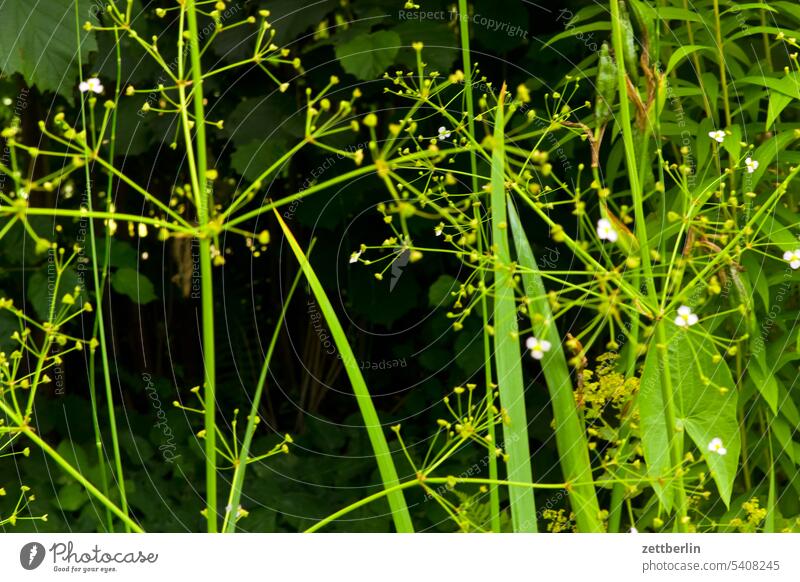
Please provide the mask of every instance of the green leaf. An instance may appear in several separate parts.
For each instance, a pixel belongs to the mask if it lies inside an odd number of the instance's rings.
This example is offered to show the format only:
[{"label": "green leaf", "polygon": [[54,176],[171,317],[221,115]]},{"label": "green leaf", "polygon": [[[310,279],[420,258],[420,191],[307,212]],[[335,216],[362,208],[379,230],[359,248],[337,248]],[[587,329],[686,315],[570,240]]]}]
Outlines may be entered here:
[{"label": "green leaf", "polygon": [[285,141],[280,135],[268,140],[261,139],[252,141],[237,147],[231,157],[231,167],[239,174],[252,181],[256,180],[284,154],[287,148]]},{"label": "green leaf", "polygon": [[752,348],[752,355],[747,370],[748,376],[755,388],[761,395],[769,406],[773,414],[777,414],[778,400],[778,385],[775,379],[773,371],[767,363],[764,346],[756,343]]},{"label": "green leaf", "polygon": [[450,293],[459,289],[459,282],[450,275],[441,275],[431,286],[428,291],[429,306],[442,307],[449,305]]},{"label": "green leaf", "polygon": [[374,33],[358,35],[336,45],[335,53],[345,71],[362,80],[371,80],[381,74],[393,63],[402,43],[400,36],[396,33],[391,31],[379,31]]},{"label": "green leaf", "polygon": [[[292,250],[296,257],[323,314],[340,355],[344,367],[352,386],[372,447],[385,490],[399,485],[399,479],[383,429],[369,391],[344,330],[334,309],[314,270],[291,231],[279,213],[275,211],[276,217]],[[413,526],[402,490],[396,490],[386,495],[397,531],[403,533],[413,532]]]},{"label": "green leaf", "polygon": [[59,490],[57,497],[58,507],[66,511],[75,511],[79,509],[88,501],[88,495],[84,488],[77,483],[72,482],[66,485]]},{"label": "green leaf", "polygon": [[111,277],[111,283],[112,287],[116,292],[126,296],[136,303],[141,304],[146,304],[157,299],[152,282],[137,270],[130,268],[120,268],[115,271]]},{"label": "green leaf", "polygon": [[443,73],[449,71],[458,55],[456,37],[454,31],[446,22],[426,21],[406,22],[392,29],[400,36],[402,46],[396,60],[410,70],[417,70],[416,52],[412,46],[414,42],[421,42],[425,45],[422,55],[423,60],[431,71],[437,70]]},{"label": "green leaf", "polygon": [[[78,76],[77,43],[75,0],[38,0],[34,5],[18,0],[3,2],[0,20],[0,63],[5,74],[20,73],[29,85],[35,86],[41,91],[57,92],[72,101],[76,93],[76,80]],[[88,0],[77,0],[81,27],[86,20],[96,23],[96,6]],[[85,63],[89,53],[97,48],[93,32],[87,32],[81,29],[81,55]]]},{"label": "green leaf", "polygon": [[[665,326],[666,344],[663,348],[653,345],[647,352],[638,399],[641,421],[643,447],[650,477],[663,504],[670,506],[671,488],[665,489],[658,484],[658,479],[669,478],[672,474],[669,453],[667,430],[664,413],[665,405],[662,395],[662,371],[659,364],[659,350],[665,348],[673,386],[677,430],[684,429],[706,460],[724,504],[729,505],[740,452],[740,433],[736,415],[737,394],[732,376],[724,359],[714,363],[712,358],[716,351],[712,342],[702,336],[702,328],[697,333],[698,325],[689,330],[678,327],[667,320],[659,324]],[[720,438],[728,452],[725,456],[707,450],[712,438]]]},{"label": "green leaf", "polygon": [[701,45],[684,45],[675,50],[670,57],[665,73],[667,75],[684,59],[694,53],[702,50],[706,50],[715,53],[713,47]]},{"label": "green leaf", "polygon": [[569,28],[564,32],[557,34],[545,43],[542,48],[545,48],[561,40],[569,38],[581,34],[598,31],[611,31],[611,23],[608,21],[602,21],[600,22],[595,22],[584,25]]},{"label": "green leaf", "polygon": [[48,321],[52,299],[56,299],[55,310],[61,305],[61,300],[66,293],[73,294],[75,287],[80,287],[81,293],[74,299],[77,305],[86,300],[85,291],[83,287],[83,281],[72,267],[68,267],[62,274],[56,290],[56,273],[54,268],[48,270],[46,266],[41,270],[35,272],[29,279],[27,291],[27,297],[37,316],[42,321]]},{"label": "green leaf", "polygon": [[775,121],[782,112],[795,98],[782,92],[775,91],[771,91],[769,97],[767,118],[765,124],[765,131],[769,131]]},{"label": "green leaf", "polygon": [[569,492],[570,502],[580,533],[603,532],[603,526],[598,517],[599,509],[595,490],[592,484],[592,473],[585,433],[584,422],[576,405],[568,363],[562,347],[562,342],[547,298],[547,294],[538,265],[518,215],[510,202],[508,208],[509,223],[516,249],[526,296],[531,301],[528,307],[534,333],[537,338],[549,341],[552,347],[542,358],[542,367],[553,408],[556,430],[556,441],[565,480],[574,483],[584,483],[584,485],[574,485]]},{"label": "green leaf", "polygon": [[[522,374],[516,303],[506,215],[505,165],[503,91],[500,100],[501,105],[496,111],[491,171],[491,205],[492,239],[497,255],[494,269],[495,283],[494,320],[494,353],[498,387],[501,406],[506,409],[509,420],[503,427],[505,447],[508,454],[507,475],[510,481],[533,483],[523,378]],[[509,496],[514,532],[537,532],[537,525],[535,503],[532,490],[521,487],[509,487]]]}]

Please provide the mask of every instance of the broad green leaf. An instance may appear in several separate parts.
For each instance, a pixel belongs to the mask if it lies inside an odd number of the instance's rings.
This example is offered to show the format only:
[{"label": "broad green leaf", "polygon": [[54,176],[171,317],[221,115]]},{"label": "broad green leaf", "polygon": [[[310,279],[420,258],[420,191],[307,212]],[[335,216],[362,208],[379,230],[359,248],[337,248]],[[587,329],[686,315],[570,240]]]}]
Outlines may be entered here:
[{"label": "broad green leaf", "polygon": [[116,270],[111,277],[111,285],[114,291],[128,297],[134,302],[140,304],[146,304],[157,299],[152,282],[144,275],[135,269],[125,267]]},{"label": "broad green leaf", "polygon": [[764,2],[751,2],[749,3],[738,3],[732,8],[730,8],[722,12],[721,15],[732,13],[737,14],[743,11],[748,10],[763,10],[771,12],[777,12],[779,11]]},{"label": "broad green leaf", "polygon": [[281,135],[274,138],[266,140],[265,139],[253,140],[237,147],[231,157],[231,167],[239,174],[250,180],[256,180],[269,168],[280,159],[287,149],[286,142]]},{"label": "broad green leaf", "polygon": [[74,297],[77,305],[86,300],[85,290],[83,286],[83,281],[72,267],[68,267],[62,274],[58,281],[58,285],[56,289],[56,274],[55,269],[50,269],[46,267],[32,274],[28,282],[27,295],[28,300],[32,306],[37,317],[42,321],[48,321],[52,300],[56,300],[54,311],[61,307],[61,301],[65,294],[73,294],[75,287],[79,287],[81,291],[78,297]]},{"label": "broad green leaf", "polygon": [[762,396],[769,406],[773,414],[777,414],[778,400],[778,385],[775,379],[773,371],[767,362],[764,346],[758,342],[754,342],[751,351],[751,357],[747,367],[747,373],[755,388]]},{"label": "broad green leaf", "polygon": [[752,155],[751,157],[759,162],[759,167],[751,174],[746,174],[747,179],[745,183],[749,190],[755,190],[756,186],[769,169],[769,167],[774,161],[780,163],[784,163],[783,153],[791,143],[798,139],[793,130],[787,130],[779,133],[759,146]]},{"label": "broad green leaf", "polygon": [[[6,74],[20,73],[29,85],[35,86],[41,91],[57,92],[72,101],[76,93],[78,73],[76,17],[75,2],[78,1],[78,15],[81,26],[87,21],[96,22],[97,6],[88,0],[39,0],[33,4],[19,0],[10,0],[0,4],[0,70]],[[89,53],[97,48],[93,32],[87,32],[81,29],[81,55],[85,63]]]},{"label": "broad green leaf", "polygon": [[[382,426],[365,381],[344,330],[332,305],[314,270],[291,231],[279,213],[275,210],[275,215],[315,297],[339,352],[343,366],[351,383],[376,460],[383,484],[386,489],[399,485],[399,480],[389,447],[384,434]],[[413,526],[402,490],[396,490],[387,495],[396,529],[402,533],[413,532]]]},{"label": "broad green leaf", "polygon": [[430,71],[437,70],[441,72],[449,71],[458,55],[457,44],[455,32],[446,22],[427,21],[405,22],[393,29],[400,37],[402,46],[396,58],[396,62],[405,66],[410,70],[417,70],[416,52],[412,46],[414,42],[421,42],[425,45],[422,56]]},{"label": "broad green leaf", "polygon": [[62,487],[57,494],[57,502],[60,509],[67,511],[75,511],[79,509],[89,500],[89,495],[84,488],[77,483],[72,482]]},{"label": "broad green leaf", "polygon": [[384,30],[372,33],[359,35],[336,45],[335,53],[345,71],[362,80],[373,79],[385,71],[393,62],[402,44],[400,36],[396,32]]},{"label": "broad green leaf", "polygon": [[741,31],[726,38],[724,42],[726,45],[734,42],[742,38],[765,33],[772,36],[781,34],[782,33],[787,36],[791,36],[792,32],[791,29],[782,29],[777,27],[767,26],[752,26],[746,28]]},{"label": "broad green leaf", "polygon": [[784,451],[795,465],[800,464],[800,445],[793,440],[793,435],[797,434],[787,422],[782,417],[778,416],[770,421],[770,429]]},{"label": "broad green leaf", "polygon": [[[712,342],[702,337],[702,330],[695,326],[689,330],[678,327],[668,319],[658,324],[666,326],[666,347],[651,345],[646,357],[638,400],[640,412],[643,446],[649,475],[654,481],[654,487],[665,505],[670,505],[670,488],[660,487],[659,480],[672,476],[665,416],[665,404],[662,391],[663,374],[660,363],[661,354],[665,348],[673,391],[677,435],[684,430],[705,458],[724,504],[729,504],[739,459],[740,445],[739,427],[736,414],[737,396],[733,379],[724,358],[716,362],[712,358],[716,351]],[[713,438],[720,438],[728,454],[722,455],[708,451],[708,446]]]},{"label": "broad green leaf", "polygon": [[731,127],[727,128],[730,134],[725,136],[722,146],[729,154],[733,160],[739,160],[742,148],[741,143],[741,128],[738,124]]},{"label": "broad green leaf", "polygon": [[669,7],[668,6],[656,8],[655,10],[661,20],[673,20],[697,22],[704,22],[702,15],[695,11],[677,7]]},{"label": "broad green leaf", "polygon": [[770,91],[767,118],[765,124],[765,131],[769,131],[775,121],[783,111],[795,98],[789,95],[776,91]]},{"label": "broad green leaf", "polygon": [[441,275],[430,287],[428,291],[429,306],[442,307],[449,305],[450,293],[459,289],[459,282],[450,275]]},{"label": "broad green leaf", "polygon": [[702,50],[710,51],[710,52],[715,53],[713,47],[701,45],[686,45],[680,47],[673,52],[669,59],[665,74],[669,74],[675,67],[679,65],[682,60],[688,57],[692,54]]},{"label": "broad green leaf", "polygon": [[739,79],[738,82],[766,87],[771,90],[779,92],[792,97],[796,99],[800,99],[800,77],[794,73],[781,78],[765,76],[750,76]]},{"label": "broad green leaf", "polygon": [[794,1],[779,1],[777,2],[770,2],[774,7],[779,8],[782,14],[789,14],[793,16],[796,20],[800,21],[800,6]]}]

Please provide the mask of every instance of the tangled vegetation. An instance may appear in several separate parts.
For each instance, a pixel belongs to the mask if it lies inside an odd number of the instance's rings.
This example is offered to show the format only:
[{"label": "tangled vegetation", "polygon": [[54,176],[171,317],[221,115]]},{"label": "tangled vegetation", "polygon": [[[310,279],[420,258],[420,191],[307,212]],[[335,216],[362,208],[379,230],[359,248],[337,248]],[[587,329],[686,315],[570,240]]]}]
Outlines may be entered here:
[{"label": "tangled vegetation", "polygon": [[0,164],[0,453],[0,520],[5,530],[152,531],[780,532],[800,530],[800,415],[795,385],[800,347],[796,282],[800,261],[798,218],[798,7],[790,2],[643,0],[567,3],[543,17],[538,7],[443,1],[353,0],[298,7],[288,1],[113,0],[105,4],[41,0],[45,7],[30,20],[20,3],[0,8],[1,21],[24,33],[0,41],[2,152]]}]

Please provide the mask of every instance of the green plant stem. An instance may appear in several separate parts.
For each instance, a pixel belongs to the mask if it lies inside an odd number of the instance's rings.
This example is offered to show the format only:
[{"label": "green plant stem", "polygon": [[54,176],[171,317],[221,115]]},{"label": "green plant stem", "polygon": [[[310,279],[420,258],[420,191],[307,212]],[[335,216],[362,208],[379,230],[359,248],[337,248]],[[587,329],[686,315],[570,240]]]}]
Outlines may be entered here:
[{"label": "green plant stem", "polygon": [[676,473],[675,489],[677,494],[676,509],[678,520],[677,524],[678,530],[685,533],[688,529],[685,520],[687,513],[687,503],[682,474],[683,442],[676,430],[676,418],[674,396],[669,360],[669,348],[666,337],[665,323],[662,321],[657,324],[657,341],[656,348],[659,354],[659,364],[662,368],[661,372],[662,380],[661,384],[662,398],[665,405],[664,409],[668,445],[671,463]]},{"label": "green plant stem", "polygon": [[[228,501],[228,505],[222,527],[222,532],[231,533],[235,531],[236,523],[236,515],[240,501],[252,440],[257,425],[258,411],[272,356],[292,298],[303,274],[302,269],[298,271],[287,295],[270,342],[259,377],[255,393],[252,400],[251,409],[235,469]],[[308,255],[310,254],[313,243],[309,247]]]},{"label": "green plant stem", "polygon": [[[475,136],[474,106],[472,73],[469,31],[469,23],[463,16],[460,20],[460,34],[462,65],[463,67],[468,130],[471,136]],[[487,303],[485,294],[481,294],[480,301],[483,325],[484,369],[484,380],[486,384],[486,392],[490,402],[494,401],[494,391],[492,377],[491,339],[487,331],[490,321]],[[499,491],[496,486],[490,486],[489,497],[491,531],[500,533],[500,518]],[[470,148],[469,154],[471,174],[471,186],[474,198],[480,205],[480,201],[477,172],[477,155],[474,148]],[[496,480],[499,474],[498,469],[497,456],[494,451],[489,451],[489,478]],[[488,416],[489,436],[496,443],[496,434],[493,411],[489,406]],[[467,0],[459,0],[459,11],[461,15],[467,15],[469,9]],[[477,247],[479,255],[483,255],[483,237],[481,231],[477,237]],[[473,214],[476,224],[481,224],[481,215],[477,204],[473,209]],[[485,271],[479,270],[479,279],[481,286],[485,286]]]},{"label": "green plant stem", "polygon": [[307,529],[304,533],[314,533],[333,521],[353,511],[385,496],[416,486],[423,486],[423,484],[439,484],[450,485],[454,483],[475,484],[487,485],[496,487],[503,486],[511,488],[554,490],[564,489],[567,484],[541,484],[490,479],[472,478],[462,478],[448,477],[446,478],[426,478],[422,480],[413,480],[401,483],[364,498],[326,517]]},{"label": "green plant stem", "polygon": [[[619,122],[622,132],[630,186],[635,218],[635,231],[639,241],[640,255],[647,292],[651,303],[658,304],[658,298],[652,268],[641,184],[627,93],[627,84],[624,58],[619,58],[623,53],[623,35],[620,17],[619,0],[611,0],[612,37],[615,54],[617,58],[617,75],[620,104],[620,115]],[[679,470],[682,461],[681,440],[676,436],[674,397],[669,368],[669,362],[663,325],[658,324],[658,348],[662,378],[662,396],[666,405],[665,416],[671,460],[674,467]],[[682,485],[682,479],[679,474],[677,488],[678,527],[683,531],[687,530],[684,518],[686,514],[686,493]]]},{"label": "green plant stem", "polygon": [[[206,516],[208,533],[217,532],[217,479],[216,442],[215,351],[213,273],[211,254],[211,240],[208,233],[202,233],[199,247],[201,274],[202,344],[204,371],[204,413],[206,468]],[[201,67],[196,0],[186,0],[187,19],[189,27],[189,39],[193,98],[195,115],[195,136],[194,145],[196,156],[196,163],[193,181],[197,203],[198,219],[201,229],[208,227],[210,211],[213,207],[213,196],[208,188],[206,150],[206,143],[202,65]],[[187,151],[193,150],[193,145],[190,141],[187,145]],[[181,106],[185,109],[187,105],[184,99]],[[189,127],[185,123],[187,132]]]},{"label": "green plant stem", "polygon": [[732,118],[729,100],[729,94],[726,67],[726,61],[722,36],[722,30],[720,14],[719,0],[713,0],[713,7],[715,27],[716,42],[718,55],[718,60],[720,83],[722,94],[725,117],[725,127],[730,128],[732,125]]},{"label": "green plant stem", "polygon": [[142,528],[131,519],[127,513],[123,511],[117,506],[45,441],[37,435],[35,431],[29,426],[4,402],[0,399],[0,408],[17,424],[19,431],[27,437],[50,457],[67,473],[71,476],[113,513],[122,520],[131,531],[138,533],[143,533]]},{"label": "green plant stem", "polygon": [[[111,380],[103,308],[103,287],[100,283],[98,269],[96,237],[93,220],[88,218],[90,244],[92,259],[92,267],[93,284],[95,289],[96,313],[95,322],[97,329],[106,399],[109,424],[117,485],[120,498],[121,511],[127,516],[128,508],[125,481],[117,425],[113,391]],[[84,164],[86,185],[86,203],[89,214],[93,211],[91,172],[89,164]],[[78,46],[77,55],[80,75],[82,81],[81,42],[80,33],[81,29],[78,2],[75,6],[75,20]],[[102,481],[105,487],[105,461],[102,452],[102,440],[98,421],[94,424],[98,449],[100,453],[100,463],[102,467]],[[117,73],[115,91],[116,103],[119,97],[121,80],[120,69],[121,57],[118,36],[116,47]],[[85,99],[81,98],[81,117],[84,130],[86,130],[86,114]],[[93,386],[91,392],[93,411],[93,419],[97,418],[96,402]],[[115,137],[116,123],[116,106],[115,109],[111,135]],[[110,157],[113,162],[114,150],[114,138],[110,145]],[[123,520],[126,533],[131,531],[129,521]],[[109,191],[106,195],[111,196],[111,186],[113,178],[109,175]],[[94,366],[94,353],[90,350],[90,357]]]}]

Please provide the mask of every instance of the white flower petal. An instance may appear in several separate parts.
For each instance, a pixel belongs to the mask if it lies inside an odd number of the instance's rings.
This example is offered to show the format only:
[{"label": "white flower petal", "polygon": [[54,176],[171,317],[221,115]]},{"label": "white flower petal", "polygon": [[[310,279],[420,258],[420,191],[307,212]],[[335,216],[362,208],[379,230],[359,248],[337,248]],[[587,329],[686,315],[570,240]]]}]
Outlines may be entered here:
[{"label": "white flower petal", "polygon": [[543,359],[544,354],[542,351],[538,350],[533,350],[531,351],[531,355],[534,359],[539,360]]},{"label": "white flower petal", "polygon": [[675,318],[674,322],[677,326],[681,327],[685,327],[688,325],[686,320],[681,316],[679,316]]},{"label": "white flower petal", "polygon": [[789,263],[791,268],[795,270],[798,270],[796,269],[800,268],[800,260],[794,259],[796,260],[793,260]]},{"label": "white flower petal", "polygon": [[534,337],[528,337],[526,341],[526,347],[529,349],[533,349],[534,347],[538,342],[538,340]]},{"label": "white flower petal", "polygon": [[690,307],[685,305],[683,305],[679,307],[677,311],[679,315],[686,316],[691,315],[692,311]]},{"label": "white flower petal", "polygon": [[690,314],[686,317],[687,325],[690,326],[695,325],[699,320],[698,316],[695,314]]}]

